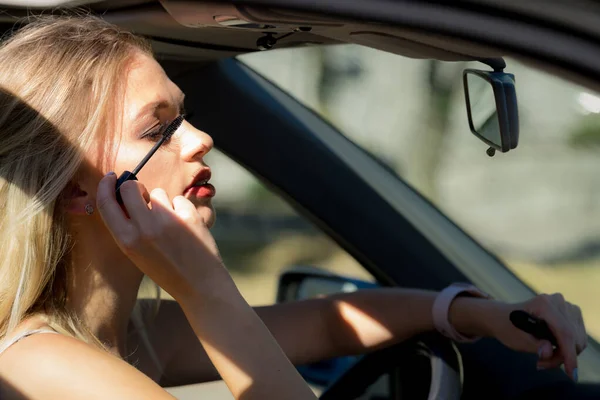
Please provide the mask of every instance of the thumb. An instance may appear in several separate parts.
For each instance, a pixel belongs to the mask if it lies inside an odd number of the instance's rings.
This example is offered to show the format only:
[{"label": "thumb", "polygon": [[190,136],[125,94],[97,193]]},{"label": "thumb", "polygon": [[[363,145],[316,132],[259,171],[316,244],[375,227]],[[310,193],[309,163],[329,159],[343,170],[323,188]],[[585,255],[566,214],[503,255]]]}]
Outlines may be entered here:
[{"label": "thumb", "polygon": [[549,341],[545,340],[537,340],[537,353],[540,360],[545,360],[549,359],[553,356],[554,352],[553,346],[552,345]]}]

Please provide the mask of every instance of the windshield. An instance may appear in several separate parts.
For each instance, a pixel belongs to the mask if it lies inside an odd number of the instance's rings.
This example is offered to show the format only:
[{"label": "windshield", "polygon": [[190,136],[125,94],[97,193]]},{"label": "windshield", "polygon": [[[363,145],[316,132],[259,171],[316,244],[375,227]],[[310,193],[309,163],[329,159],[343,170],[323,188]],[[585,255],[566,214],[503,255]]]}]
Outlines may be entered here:
[{"label": "windshield", "polygon": [[480,63],[450,62],[411,59],[355,45],[271,51],[243,56],[241,60],[321,115],[351,139],[389,166],[397,175],[427,198],[452,220],[505,263],[516,275],[538,292],[562,292],[568,300],[581,306],[588,330],[596,339],[600,338],[600,247],[600,96],[584,88],[507,58],[507,72],[515,74],[520,122],[520,139],[518,148],[506,154],[498,153],[491,159],[486,153],[487,146],[471,134],[466,115],[461,72],[466,68],[489,69]]}]

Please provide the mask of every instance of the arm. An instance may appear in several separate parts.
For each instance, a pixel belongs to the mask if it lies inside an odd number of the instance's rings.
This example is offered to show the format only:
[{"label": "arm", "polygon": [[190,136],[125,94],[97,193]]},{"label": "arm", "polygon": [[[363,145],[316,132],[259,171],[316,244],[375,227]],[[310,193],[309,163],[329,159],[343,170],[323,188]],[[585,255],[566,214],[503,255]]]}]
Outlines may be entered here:
[{"label": "arm", "polygon": [[[235,398],[252,399],[282,398],[291,399],[303,399],[316,398],[299,374],[293,367],[267,328],[255,312],[245,301],[227,274],[230,285],[203,284],[197,294],[182,301],[182,309],[197,338],[202,344],[211,361],[231,391]],[[211,293],[209,287],[213,288]]]},{"label": "arm", "polygon": [[175,399],[146,376],[115,356],[70,337],[52,334],[37,334],[22,340],[12,346],[3,353],[0,364],[0,399],[29,400],[57,399],[68,400],[83,399],[96,400],[105,399],[126,400],[146,399],[157,400],[170,400]]},{"label": "arm", "polygon": [[[434,330],[432,308],[437,292],[396,288],[380,288],[336,295],[325,298],[307,300],[256,308],[257,313],[271,332],[293,365],[299,365],[343,355],[364,353],[402,341],[420,333]],[[539,365],[548,368],[555,367],[565,362],[570,375],[576,366],[576,355],[585,349],[586,336],[579,308],[566,302],[560,295],[540,295],[525,303],[509,304],[497,301],[465,297],[459,297],[451,303],[448,315],[449,322],[461,333],[468,336],[494,337],[513,350],[534,353],[544,349]],[[182,385],[219,379],[219,375],[209,361],[201,345],[197,342],[176,302],[167,300],[161,307],[156,324],[152,332],[152,342],[167,356],[164,360],[165,369],[163,385]],[[523,309],[546,320],[553,329],[555,336],[564,343],[561,347],[569,350],[553,352],[547,342],[538,340],[513,327],[508,316],[514,309]]]},{"label": "arm", "polygon": [[[93,400],[109,399],[120,400],[168,400],[174,398],[149,378],[119,358],[68,336],[55,334],[39,334],[28,337],[9,347],[0,359],[0,399],[31,400],[59,399],[64,400],[86,399]],[[315,397],[293,369],[287,366],[288,362],[256,314],[243,300],[237,291],[229,292],[225,285],[219,285],[219,296],[208,297],[206,293],[194,303],[199,306],[188,308],[186,312],[197,338],[197,344],[201,339],[207,348],[213,363],[219,368],[235,397],[241,399],[267,399],[271,398],[304,399]]]},{"label": "arm", "polygon": [[[364,353],[402,341],[422,332],[433,330],[431,309],[436,292],[394,288],[381,288],[336,295],[325,298],[313,299],[256,308],[256,312],[263,321],[293,364],[300,365],[338,356]],[[208,359],[202,346],[195,336],[178,304],[174,301],[162,301],[156,320],[148,327],[151,342],[157,353],[165,355],[161,361],[165,368],[161,384],[165,386],[183,385],[219,379],[218,374]],[[457,327],[468,334],[472,333],[468,318]],[[459,307],[470,306],[470,299],[464,303],[457,303]]]},{"label": "arm", "polygon": [[154,189],[150,196],[139,181],[127,181],[120,188],[129,219],[125,215],[116,200],[114,190],[117,179],[114,173],[109,173],[100,182],[97,195],[98,208],[104,221],[121,249],[137,267],[177,299],[193,331],[197,341],[201,342],[209,358],[224,380],[235,398],[244,400],[273,398],[300,399],[316,398],[313,393],[290,363],[264,324],[240,294],[223,264],[216,245],[203,218],[193,204],[183,196],[175,196],[172,201],[163,189]]},{"label": "arm", "polygon": [[[163,372],[160,381],[161,386],[175,386],[217,380],[220,376],[210,361],[202,345],[198,341],[182,309],[175,300],[162,300],[156,317],[149,316],[144,329],[148,335],[152,348],[158,356]],[[325,299],[321,299],[254,308],[257,314],[268,328],[290,360],[297,365],[321,359],[328,350],[329,344],[326,322],[331,319],[326,315],[329,302]],[[127,348],[138,349],[133,357],[142,360],[139,367],[143,372],[158,376],[148,355],[146,346],[141,342],[139,335],[132,335]],[[302,337],[311,336],[317,340],[296,340],[296,332]],[[156,300],[147,299],[142,301],[151,303]],[[143,307],[149,309],[153,307]]]}]

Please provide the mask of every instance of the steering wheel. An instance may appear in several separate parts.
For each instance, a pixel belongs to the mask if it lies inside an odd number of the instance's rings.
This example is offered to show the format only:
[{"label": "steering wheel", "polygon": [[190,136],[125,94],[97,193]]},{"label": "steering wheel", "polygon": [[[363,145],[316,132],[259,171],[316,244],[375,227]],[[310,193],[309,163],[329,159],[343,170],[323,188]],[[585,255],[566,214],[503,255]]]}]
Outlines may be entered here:
[{"label": "steering wheel", "polygon": [[320,400],[352,400],[357,398],[365,392],[367,388],[381,376],[387,373],[397,373],[400,383],[395,387],[400,399],[429,399],[459,400],[462,392],[462,359],[459,351],[453,342],[439,334],[435,332],[418,336],[407,341],[365,355],[345,373],[336,380],[322,393]]}]

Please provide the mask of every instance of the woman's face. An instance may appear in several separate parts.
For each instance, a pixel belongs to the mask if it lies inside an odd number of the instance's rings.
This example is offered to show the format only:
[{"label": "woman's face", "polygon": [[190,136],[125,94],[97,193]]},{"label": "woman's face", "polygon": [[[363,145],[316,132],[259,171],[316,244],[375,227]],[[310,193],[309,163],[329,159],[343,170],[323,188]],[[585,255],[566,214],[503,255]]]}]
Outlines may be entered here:
[{"label": "woman's face", "polygon": [[[152,58],[140,53],[135,56],[128,75],[124,101],[125,107],[123,117],[121,134],[115,142],[118,146],[115,154],[114,171],[119,175],[126,170],[131,172],[161,137],[161,133],[168,123],[184,112],[183,107],[184,94],[168,77],[160,65]],[[172,137],[162,145],[138,174],[138,179],[150,192],[156,188],[164,189],[171,199],[178,195],[183,195],[194,204],[209,227],[213,226],[215,219],[215,213],[210,200],[216,193],[211,185],[201,184],[210,177],[210,168],[204,163],[203,158],[213,147],[213,140],[209,135],[195,128],[185,120]]]}]

